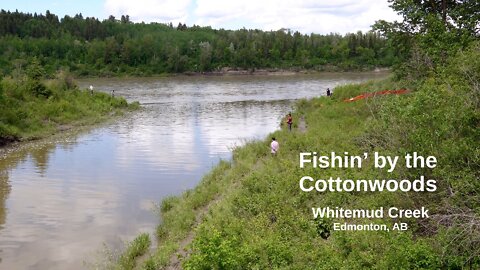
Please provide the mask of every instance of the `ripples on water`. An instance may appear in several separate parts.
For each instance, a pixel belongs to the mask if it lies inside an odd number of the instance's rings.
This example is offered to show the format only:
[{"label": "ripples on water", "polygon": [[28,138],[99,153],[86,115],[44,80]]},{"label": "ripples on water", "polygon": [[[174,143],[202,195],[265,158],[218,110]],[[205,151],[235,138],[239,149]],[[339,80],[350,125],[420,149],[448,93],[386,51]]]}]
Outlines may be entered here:
[{"label": "ripples on water", "polygon": [[221,159],[229,159],[230,149],[246,140],[263,138],[278,127],[280,119],[290,111],[294,100],[324,95],[327,87],[332,88],[336,85],[386,75],[377,73],[347,74],[330,74],[282,76],[194,77],[116,79],[82,80],[80,86],[85,87],[91,84],[97,89],[108,92],[115,89],[115,94],[126,97],[129,101],[138,100],[143,104],[142,110],[85,134],[68,136],[58,141],[44,141],[28,145],[0,159],[0,269],[63,269],[82,268],[84,260],[91,258],[94,252],[101,249],[103,242],[112,247],[120,247],[123,241],[130,240],[140,232],[153,232],[158,220],[152,211],[153,205],[166,196],[180,193],[195,186],[204,174]]}]

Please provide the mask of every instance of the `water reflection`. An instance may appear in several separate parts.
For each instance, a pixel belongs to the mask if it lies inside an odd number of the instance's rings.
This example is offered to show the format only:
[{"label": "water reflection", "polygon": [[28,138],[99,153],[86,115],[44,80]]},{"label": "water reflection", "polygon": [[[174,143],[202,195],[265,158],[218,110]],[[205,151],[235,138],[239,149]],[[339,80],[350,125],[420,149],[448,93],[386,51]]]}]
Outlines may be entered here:
[{"label": "water reflection", "polygon": [[195,186],[204,174],[222,158],[230,158],[230,148],[247,139],[261,138],[278,127],[279,120],[290,110],[294,99],[323,95],[327,87],[331,88],[341,83],[369,78],[377,74],[331,74],[313,76],[208,78],[198,77],[191,78],[105,79],[83,82],[108,92],[114,89],[116,94],[145,103],[141,111],[88,133],[25,147],[21,150],[10,153],[0,161],[0,269],[80,269],[92,250],[99,250],[104,242],[111,247],[122,246],[122,241],[131,239],[140,232],[153,232],[158,220],[151,210],[152,205],[166,196],[179,193]]},{"label": "water reflection", "polygon": [[[11,195],[7,202],[8,218],[4,228],[0,233],[0,247],[2,251],[2,269],[63,269],[71,262],[75,262],[74,268],[78,268],[81,264],[83,256],[92,243],[98,242],[98,236],[102,235],[103,241],[118,245],[122,244],[122,238],[131,234],[118,234],[133,229],[129,227],[122,229],[122,220],[128,218],[135,218],[135,216],[118,216],[118,212],[122,191],[115,181],[115,177],[109,177],[109,173],[99,176],[103,183],[92,182],[92,174],[81,172],[94,163],[79,164],[71,155],[79,150],[80,156],[87,156],[88,149],[78,149],[83,145],[89,145],[82,142],[72,148],[74,144],[70,141],[63,144],[48,144],[18,152],[2,160],[2,174],[8,187],[9,177],[13,187]],[[10,177],[6,173],[5,164],[10,168]],[[100,172],[93,168],[90,172]],[[139,226],[143,225],[140,219]],[[114,232],[109,231],[114,228]]]},{"label": "water reflection", "polygon": [[[0,249],[0,260],[2,269],[16,269],[25,268],[19,266],[24,264],[11,264],[9,259],[11,253],[24,254],[28,254],[28,250],[35,251],[39,256],[43,255],[41,246],[37,245],[38,249],[26,246],[25,242],[30,244],[38,240],[39,228],[53,229],[59,221],[59,215],[53,215],[48,212],[49,206],[48,206],[51,189],[42,180],[46,175],[50,161],[50,154],[54,152],[56,148],[68,147],[76,137],[72,135],[68,140],[62,142],[52,141],[46,141],[35,143],[28,143],[12,148],[0,149]],[[25,170],[28,166],[33,174],[35,174],[39,177],[34,181],[28,181],[28,178],[19,178],[15,177],[15,173],[20,170]],[[20,191],[15,193],[14,198],[9,198],[12,188]],[[26,211],[18,211],[17,202]],[[28,261],[29,255],[20,258]],[[55,205],[52,207],[56,208],[61,205]],[[36,211],[41,208],[43,211]]]},{"label": "water reflection", "polygon": [[8,180],[8,172],[5,170],[1,170],[0,168],[0,231],[3,227],[4,222],[5,224],[6,214],[6,207],[5,202],[7,198],[11,188],[9,183]]}]

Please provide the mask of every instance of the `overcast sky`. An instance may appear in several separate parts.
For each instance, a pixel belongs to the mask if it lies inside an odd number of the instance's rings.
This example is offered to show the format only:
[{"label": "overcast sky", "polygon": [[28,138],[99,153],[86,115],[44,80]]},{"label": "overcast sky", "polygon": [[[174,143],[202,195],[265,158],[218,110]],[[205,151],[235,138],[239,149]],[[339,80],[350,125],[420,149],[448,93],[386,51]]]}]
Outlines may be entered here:
[{"label": "overcast sky", "polygon": [[317,33],[324,34],[332,32],[340,33],[355,32],[359,30],[367,31],[376,20],[381,19],[391,21],[399,18],[388,6],[387,0],[253,0],[222,1],[218,0],[95,0],[57,0],[53,1],[37,0],[18,0],[14,1],[0,0],[0,8],[13,11],[17,9],[24,12],[31,12],[44,13],[47,9],[61,17],[66,14],[72,16],[78,13],[82,13],[84,17],[97,17],[104,20],[111,14],[118,17],[124,14],[130,15],[131,20],[137,22],[172,22],[176,25],[180,22],[190,25],[194,24],[216,28],[237,29],[244,27],[248,29],[255,28],[266,30],[277,30],[281,28],[288,28],[305,33]]}]

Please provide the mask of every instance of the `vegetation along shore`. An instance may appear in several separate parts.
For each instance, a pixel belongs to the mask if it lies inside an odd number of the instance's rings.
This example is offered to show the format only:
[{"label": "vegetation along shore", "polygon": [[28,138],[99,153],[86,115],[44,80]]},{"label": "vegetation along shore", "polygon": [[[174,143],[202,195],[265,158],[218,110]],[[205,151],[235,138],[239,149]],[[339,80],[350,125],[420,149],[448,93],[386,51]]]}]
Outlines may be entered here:
[{"label": "vegetation along shore", "polygon": [[95,90],[79,89],[71,75],[62,71],[57,73],[54,79],[46,80],[44,69],[35,58],[27,67],[25,71],[14,76],[5,77],[0,80],[0,147],[13,142],[40,138],[75,127],[97,123],[116,115],[120,115],[129,110],[138,108],[139,104],[135,102],[130,104],[122,97],[115,97],[106,93],[99,92]]},{"label": "vegetation along shore", "polygon": [[[390,78],[386,80],[336,87],[333,96],[299,101],[294,114],[294,132],[289,132],[286,126],[272,134],[282,144],[278,156],[271,156],[268,148],[270,137],[262,141],[254,141],[234,150],[232,161],[221,161],[195,189],[187,191],[181,196],[168,198],[161,203],[161,223],[157,229],[158,247],[150,252],[148,235],[143,234],[129,245],[128,249],[112,267],[150,269],[262,269],[283,268],[306,269],[372,268],[387,269],[460,269],[465,267],[473,269],[480,267],[479,241],[480,233],[478,173],[480,162],[478,153],[480,111],[478,100],[479,63],[471,60],[480,57],[480,44],[477,42],[453,56],[432,75],[416,80]],[[298,176],[319,173],[312,169],[299,169],[298,154],[306,149],[321,149],[322,153],[339,152],[359,153],[377,151],[394,155],[417,151],[438,157],[439,165],[434,169],[426,169],[422,172],[404,169],[396,170],[391,174],[368,167],[352,170],[329,168],[322,172],[326,175],[341,175],[353,179],[381,178],[410,179],[421,173],[438,180],[438,191],[433,193],[375,192],[302,192],[298,187]],[[412,208],[421,205],[431,210],[431,219],[403,219],[411,228],[406,232],[366,231],[332,231],[332,224],[343,220],[312,218],[311,207],[320,206],[374,209],[385,206]],[[348,103],[344,100],[366,92],[402,88],[413,90],[410,94],[375,97]],[[391,226],[393,219],[370,220]]]},{"label": "vegetation along shore", "polygon": [[[403,17],[401,22],[377,21],[371,32],[342,35],[307,35],[285,29],[275,31],[214,29],[207,27],[151,23],[132,23],[127,15],[102,21],[78,15],[61,19],[49,12],[44,15],[0,11],[0,74],[0,144],[44,136],[70,125],[89,123],[139,107],[107,94],[77,89],[68,73],[81,76],[149,75],[171,73],[221,73],[226,66],[236,71],[262,69],[299,70],[356,70],[393,67],[393,74],[389,79],[336,87],[332,96],[299,101],[292,115],[295,120],[291,132],[284,125],[264,140],[250,142],[233,150],[232,159],[219,162],[194,189],[162,201],[155,242],[144,232],[126,246],[124,251],[107,263],[106,268],[123,269],[480,269],[480,81],[479,1],[425,1],[391,0],[391,7]],[[318,175],[318,168],[298,168],[298,154],[304,151],[315,151],[325,155],[331,152],[357,154],[379,152],[385,155],[400,156],[415,152],[436,157],[438,164],[433,168],[375,170],[371,165],[352,169],[328,168],[321,171],[326,176],[340,176],[351,179],[414,179],[420,175],[436,180],[436,192],[304,192],[299,187],[298,179],[304,175]],[[429,218],[407,219],[376,218],[354,220],[357,225],[382,224],[388,227],[399,221],[409,225],[406,231],[334,231],[335,224],[351,222],[340,217],[313,217],[311,209],[319,206],[333,208],[341,206],[347,209],[375,209],[395,207],[406,209],[429,209]],[[281,144],[277,155],[270,154],[269,143],[272,136]],[[372,92],[401,89],[404,94],[375,96]]]},{"label": "vegetation along shore", "polygon": [[[149,237],[143,234],[130,243],[125,253],[112,262],[112,268],[131,269],[247,269],[478,269],[480,265],[480,72],[480,43],[478,39],[478,23],[480,16],[478,1],[453,2],[446,5],[394,0],[390,6],[404,18],[402,22],[377,21],[373,28],[383,35],[395,51],[398,62],[393,65],[394,74],[387,80],[337,87],[332,96],[299,101],[293,114],[295,131],[291,132],[284,127],[262,141],[254,141],[234,150],[232,160],[220,162],[196,187],[177,197],[170,197],[161,203],[161,221],[156,233],[158,246],[151,250]],[[298,167],[298,154],[305,151],[317,151],[321,154],[349,152],[358,155],[365,152],[380,152],[385,155],[400,156],[415,152],[437,157],[438,165],[434,168],[409,169],[399,168],[389,173],[369,166],[348,170],[330,167],[321,171],[327,176],[341,176],[351,179],[414,179],[420,174],[436,180],[436,192],[302,192],[298,186],[298,179],[304,175],[316,175],[319,169]],[[376,223],[390,225],[398,221],[408,224],[408,231],[333,231],[333,224],[347,222],[341,218],[313,218],[310,208],[319,206],[334,208],[339,206],[349,209],[375,209],[393,207],[408,209],[429,208],[429,218],[409,219],[375,218],[355,221],[359,224]],[[375,96],[361,94],[405,88],[404,94]],[[268,147],[272,135],[281,145],[279,153],[272,157]],[[366,97],[352,102],[343,102],[359,95]]]}]

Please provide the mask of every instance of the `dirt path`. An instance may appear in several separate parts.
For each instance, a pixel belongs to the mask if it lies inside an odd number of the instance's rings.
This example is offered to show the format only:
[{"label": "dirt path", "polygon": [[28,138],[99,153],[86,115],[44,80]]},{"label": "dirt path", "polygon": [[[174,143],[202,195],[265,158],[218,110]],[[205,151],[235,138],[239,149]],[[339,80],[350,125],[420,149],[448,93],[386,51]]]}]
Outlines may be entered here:
[{"label": "dirt path", "polygon": [[[168,265],[161,269],[174,270],[182,269],[181,264],[182,259],[188,256],[187,246],[193,241],[195,228],[200,224],[202,219],[207,212],[209,208],[218,202],[223,196],[218,196],[215,198],[206,205],[202,207],[197,210],[198,211],[195,218],[195,222],[187,236],[179,243],[179,247],[175,253],[171,255],[170,260]],[[136,265],[135,269],[141,269],[145,261],[150,258],[153,253],[157,249],[153,244],[148,251],[144,254],[136,259]]]},{"label": "dirt path", "polygon": [[305,121],[304,116],[301,116],[299,120],[298,129],[300,133],[305,133],[307,129],[307,126]]},{"label": "dirt path", "polygon": [[[216,197],[204,206],[198,209],[196,215],[194,224],[186,237],[179,243],[179,247],[171,256],[168,265],[162,268],[168,270],[177,270],[182,269],[181,263],[184,258],[188,257],[189,253],[188,246],[193,240],[195,236],[195,230],[202,221],[203,217],[208,213],[208,210],[219,202],[224,198],[226,194],[218,194]],[[303,115],[299,120],[298,129],[300,133],[305,133],[307,129],[307,126]],[[137,260],[137,268],[142,265],[142,262],[148,258],[154,249],[151,250],[139,258]],[[255,171],[256,168],[262,163],[262,159],[259,159],[253,166],[251,172]],[[235,190],[241,183],[241,181],[235,181],[232,186],[232,190]]]},{"label": "dirt path", "polygon": [[170,257],[170,261],[168,265],[162,269],[171,270],[175,270],[182,269],[181,264],[181,259],[188,257],[188,252],[187,247],[193,240],[195,235],[195,231],[196,227],[200,224],[203,217],[207,213],[208,209],[220,201],[223,196],[217,196],[205,206],[201,207],[196,215],[195,222],[185,239],[180,242],[179,247],[175,253]]},{"label": "dirt path", "polygon": [[[187,247],[193,240],[195,236],[195,230],[201,222],[203,217],[207,214],[208,210],[222,200],[227,194],[224,193],[220,194],[207,204],[199,209],[195,219],[195,223],[192,227],[186,238],[181,241],[177,250],[170,258],[169,264],[162,269],[171,270],[177,270],[182,269],[181,263],[184,258],[188,257],[189,253],[188,252]],[[251,172],[253,172],[258,168],[262,162],[262,159],[258,159],[254,165],[253,164]],[[240,181],[235,181],[231,186],[231,190],[236,190],[242,182]]]}]

